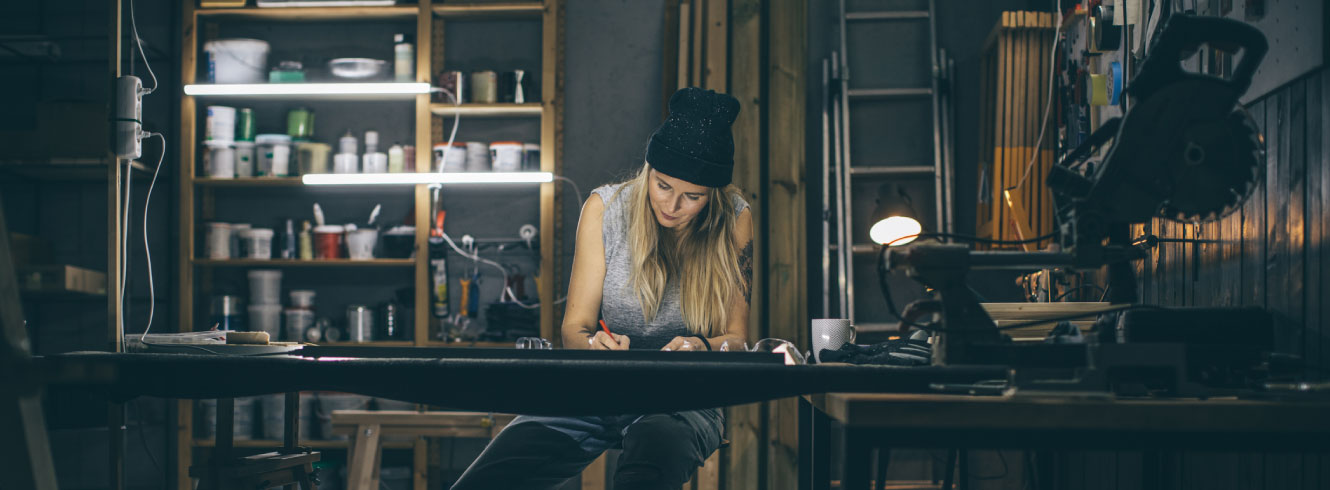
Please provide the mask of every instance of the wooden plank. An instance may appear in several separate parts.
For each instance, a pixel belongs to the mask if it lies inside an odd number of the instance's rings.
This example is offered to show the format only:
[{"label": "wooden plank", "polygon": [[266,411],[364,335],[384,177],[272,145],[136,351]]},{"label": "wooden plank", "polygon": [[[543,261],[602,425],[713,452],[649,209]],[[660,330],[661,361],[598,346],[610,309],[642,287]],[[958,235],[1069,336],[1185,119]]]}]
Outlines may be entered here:
[{"label": "wooden plank", "polygon": [[690,0],[692,13],[690,42],[691,48],[691,62],[689,82],[688,86],[695,87],[701,87],[703,78],[703,61],[706,31],[705,22],[706,6],[702,3],[707,0]]},{"label": "wooden plank", "polygon": [[[1242,210],[1241,235],[1243,239],[1243,246],[1241,266],[1241,284],[1243,288],[1241,296],[1241,304],[1245,306],[1264,306],[1264,221],[1266,184],[1263,176]],[[1268,148],[1268,140],[1265,135],[1265,101],[1257,101],[1249,109],[1261,133],[1261,139]]]},{"label": "wooden plank", "polygon": [[[1320,77],[1320,94],[1319,113],[1320,129],[1314,137],[1320,145],[1320,151],[1315,154],[1320,158],[1316,166],[1320,169],[1319,180],[1315,181],[1321,205],[1322,212],[1321,219],[1317,221],[1320,227],[1319,233],[1311,236],[1319,245],[1320,266],[1318,270],[1320,281],[1320,295],[1315,297],[1319,305],[1330,305],[1330,227],[1324,222],[1330,215],[1322,209],[1330,204],[1330,169],[1325,168],[1330,164],[1330,77],[1323,74]],[[1330,358],[1330,329],[1327,325],[1330,321],[1330,308],[1322,306],[1321,317],[1317,322],[1318,328],[1318,342],[1321,355],[1321,369],[1330,365],[1325,359]],[[1327,457],[1323,457],[1322,462],[1330,462]],[[1325,478],[1330,478],[1328,473]]]},{"label": "wooden plank", "polygon": [[[541,119],[541,170],[562,176],[563,163],[564,49],[565,36],[563,19],[564,7],[562,0],[546,0],[546,7],[542,19],[542,77],[541,81],[543,112]],[[542,338],[561,339],[556,330],[556,324],[561,323],[562,314],[556,315],[556,311],[562,311],[552,305],[559,288],[566,287],[560,279],[563,261],[555,258],[555,250],[562,250],[562,233],[555,233],[552,240],[540,240],[541,268],[538,291],[541,304],[546,306],[540,309]],[[541,214],[541,230],[562,230],[562,197],[554,182],[542,184],[540,190]]]},{"label": "wooden plank", "polygon": [[606,453],[603,453],[590,464],[582,471],[580,488],[583,490],[603,490],[607,488],[606,469],[606,462],[607,458]]},{"label": "wooden plank", "polygon": [[[748,340],[755,341],[767,336],[766,307],[766,202],[761,170],[762,140],[761,128],[764,117],[762,91],[762,4],[760,0],[733,0],[729,17],[731,41],[729,91],[740,103],[740,112],[732,128],[735,147],[734,183],[740,187],[749,203],[754,226],[754,259],[752,302],[749,309]],[[727,433],[731,443],[722,453],[726,489],[752,488],[761,478],[766,451],[763,429],[763,404],[746,404],[727,408]]]},{"label": "wooden plank", "polygon": [[1267,219],[1266,228],[1267,244],[1265,270],[1266,274],[1266,305],[1280,316],[1276,326],[1275,351],[1291,353],[1292,344],[1283,315],[1288,313],[1287,286],[1285,279],[1288,274],[1288,239],[1285,226],[1288,215],[1288,197],[1285,191],[1287,186],[1288,112],[1288,92],[1282,90],[1271,96],[1271,105],[1267,106],[1267,131],[1269,135],[1267,170]]},{"label": "wooden plank", "polygon": [[720,91],[725,91],[727,86],[728,48],[728,10],[729,6],[727,0],[703,0],[707,2],[706,24],[705,69],[704,88]]},{"label": "wooden plank", "polygon": [[668,115],[668,101],[671,96],[679,87],[678,82],[681,33],[680,18],[680,0],[665,0],[663,14],[663,29],[661,95],[660,105],[662,117]]},{"label": "wooden plank", "polygon": [[690,86],[690,61],[692,33],[691,25],[692,20],[690,0],[680,0],[679,7],[678,65],[676,87],[681,88]]},{"label": "wooden plank", "polygon": [[1322,239],[1326,216],[1320,187],[1324,163],[1322,152],[1321,75],[1317,74],[1308,79],[1306,86],[1306,116],[1305,139],[1306,143],[1305,158],[1306,174],[1304,182],[1306,197],[1305,218],[1306,228],[1304,236],[1306,264],[1303,270],[1304,276],[1305,306],[1304,355],[1310,365],[1318,367],[1323,365],[1323,352],[1320,338],[1324,327],[1321,318],[1323,307],[1321,303],[1321,291],[1324,286],[1321,280],[1321,270],[1324,265],[1320,256],[1325,245]]},{"label": "wooden plank", "polygon": [[371,424],[364,427],[353,435],[354,440],[352,447],[351,454],[348,458],[348,488],[357,489],[366,489],[377,488],[377,485],[371,486],[380,449],[379,444],[381,436],[379,424]]},{"label": "wooden plank", "polygon": [[[193,305],[194,299],[193,292],[194,270],[187,262],[195,256],[193,223],[195,210],[194,186],[190,184],[197,170],[193,151],[196,146],[195,124],[196,118],[196,102],[192,96],[180,96],[180,118],[178,122],[178,165],[177,238],[178,242],[176,275],[177,331],[189,331],[194,321]],[[175,443],[175,476],[174,489],[183,490],[192,488],[192,482],[187,473],[193,459],[193,404],[191,400],[178,400],[176,404]],[[194,2],[181,2],[180,81],[182,85],[196,82],[198,44],[196,24],[194,20]]]},{"label": "wooden plank", "polygon": [[[418,5],[417,26],[417,81],[431,82],[435,62],[441,70],[444,65],[444,31],[434,32],[435,23],[432,12],[432,0],[421,0]],[[433,116],[431,110],[431,97],[428,93],[416,96],[415,107],[415,124],[416,172],[433,172],[432,145],[437,132],[441,136],[443,131],[442,120]],[[416,306],[413,310],[413,339],[418,345],[430,338],[431,315],[430,300],[430,266],[427,253],[417,253],[413,266],[414,301]],[[413,208],[414,220],[417,225],[414,239],[416,250],[429,251],[428,239],[433,218],[430,214],[431,194],[426,185],[417,185],[414,189]]]},{"label": "wooden plank", "polygon": [[[805,189],[807,182],[804,165],[806,125],[805,102],[807,62],[807,16],[809,0],[773,0],[769,8],[768,109],[768,177],[766,185],[769,215],[783,218],[766,222],[767,236],[792,238],[806,236]],[[805,241],[801,239],[776,239],[768,242],[767,315],[771,337],[787,339],[804,349],[809,345]],[[798,479],[798,402],[793,397],[770,402],[772,408],[768,422],[768,489],[796,488]]]},{"label": "wooden plank", "polygon": [[[1304,300],[1305,249],[1306,157],[1305,131],[1306,127],[1306,80],[1297,80],[1283,90],[1288,93],[1287,130],[1281,136],[1281,151],[1285,156],[1280,168],[1286,176],[1286,184],[1281,194],[1287,196],[1286,219],[1283,224],[1287,243],[1287,251],[1283,269],[1286,292],[1289,346],[1291,353],[1306,357],[1304,335],[1308,329],[1305,323]],[[1300,457],[1291,460],[1301,461]]]}]

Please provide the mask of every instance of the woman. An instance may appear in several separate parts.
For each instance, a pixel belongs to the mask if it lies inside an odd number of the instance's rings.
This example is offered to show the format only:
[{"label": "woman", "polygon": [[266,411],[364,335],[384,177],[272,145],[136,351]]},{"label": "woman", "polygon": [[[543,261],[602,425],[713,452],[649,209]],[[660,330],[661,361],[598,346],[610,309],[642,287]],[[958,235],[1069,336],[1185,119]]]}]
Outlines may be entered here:
[{"label": "woman", "polygon": [[[563,347],[599,349],[720,350],[725,346],[744,345],[752,270],[752,219],[747,204],[731,184],[733,169],[733,141],[730,128],[740,107],[732,96],[687,87],[671,96],[668,118],[650,138],[644,167],[633,180],[597,188],[582,209],[562,333]],[[488,488],[523,489],[557,488],[608,449],[622,447],[614,482],[615,490],[680,488],[720,444],[723,421],[719,408],[662,414],[572,417],[517,416],[492,442],[452,488],[456,490]],[[613,334],[601,330],[598,317],[602,317]]]}]

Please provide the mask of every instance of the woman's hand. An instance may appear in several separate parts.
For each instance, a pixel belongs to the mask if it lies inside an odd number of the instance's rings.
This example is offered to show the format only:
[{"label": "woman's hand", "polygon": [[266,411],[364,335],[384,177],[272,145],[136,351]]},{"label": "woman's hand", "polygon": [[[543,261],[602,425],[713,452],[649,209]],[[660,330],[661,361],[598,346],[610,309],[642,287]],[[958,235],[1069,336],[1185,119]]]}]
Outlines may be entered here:
[{"label": "woman's hand", "polygon": [[588,339],[590,345],[588,349],[595,350],[629,350],[630,339],[627,335],[609,334],[603,331],[596,331],[595,335]]},{"label": "woman's hand", "polygon": [[707,350],[700,340],[694,337],[676,337],[660,350],[665,351],[705,351]]}]

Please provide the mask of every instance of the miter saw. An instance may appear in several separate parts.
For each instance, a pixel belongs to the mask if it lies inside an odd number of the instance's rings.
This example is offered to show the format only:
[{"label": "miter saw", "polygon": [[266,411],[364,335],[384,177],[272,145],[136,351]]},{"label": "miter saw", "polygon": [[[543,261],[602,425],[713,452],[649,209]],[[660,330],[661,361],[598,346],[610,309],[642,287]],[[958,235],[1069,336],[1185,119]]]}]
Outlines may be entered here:
[{"label": "miter saw", "polygon": [[[1147,248],[1133,243],[1129,225],[1160,217],[1194,222],[1219,219],[1237,209],[1253,190],[1263,169],[1263,145],[1250,119],[1238,104],[1268,48],[1262,32],[1247,24],[1229,19],[1176,14],[1170,17],[1127,89],[1131,104],[1122,117],[1110,120],[1052,168],[1047,181],[1053,195],[1058,223],[1059,246],[1044,252],[976,252],[963,245],[922,243],[882,250],[883,269],[898,269],[932,289],[934,296],[924,310],[939,312],[940,320],[926,327],[934,331],[933,364],[999,363],[1014,366],[1017,373],[1050,366],[1075,368],[1075,382],[1063,382],[1071,389],[1108,391],[1123,380],[1110,373],[1137,372],[1165,372],[1175,392],[1191,392],[1197,377],[1185,359],[1196,351],[1187,343],[1196,333],[1173,325],[1202,317],[1217,336],[1227,329],[1248,333],[1272,322],[1264,311],[1207,309],[1130,311],[1139,307],[1131,261],[1149,256]],[[1034,350],[1018,349],[1006,340],[964,281],[969,269],[1095,269],[1108,266],[1109,301],[1116,307],[1098,318],[1096,341],[1092,347],[1036,346]],[[1243,56],[1228,80],[1183,71],[1180,61],[1204,44]],[[1133,340],[1150,343],[1130,345]]]}]

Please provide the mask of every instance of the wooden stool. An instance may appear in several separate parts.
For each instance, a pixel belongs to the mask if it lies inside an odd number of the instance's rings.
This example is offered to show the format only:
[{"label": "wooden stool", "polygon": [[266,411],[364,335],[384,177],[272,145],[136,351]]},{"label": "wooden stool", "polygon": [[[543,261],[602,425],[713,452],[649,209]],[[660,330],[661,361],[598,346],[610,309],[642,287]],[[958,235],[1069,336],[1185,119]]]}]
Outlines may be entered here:
[{"label": "wooden stool", "polygon": [[320,459],[320,454],[316,452],[285,454],[277,452],[271,452],[238,459],[219,467],[207,464],[191,466],[189,476],[201,479],[198,490],[264,490],[298,483],[304,490],[318,490],[311,477],[313,470],[312,464]]},{"label": "wooden stool", "polygon": [[386,436],[492,438],[513,419],[513,415],[471,412],[368,411],[364,410],[337,410],[332,412],[331,419],[334,434],[352,434],[348,464],[347,490],[378,490],[379,478],[382,438]]},{"label": "wooden stool", "polygon": [[230,457],[233,444],[234,398],[218,398],[217,403],[216,432],[214,454],[209,462],[189,467],[189,475],[200,480],[198,490],[261,490],[298,484],[302,490],[317,490],[316,480],[313,476],[313,463],[320,460],[320,453],[296,446],[299,440],[299,403],[298,392],[285,393],[283,446],[277,451],[239,458]]}]

